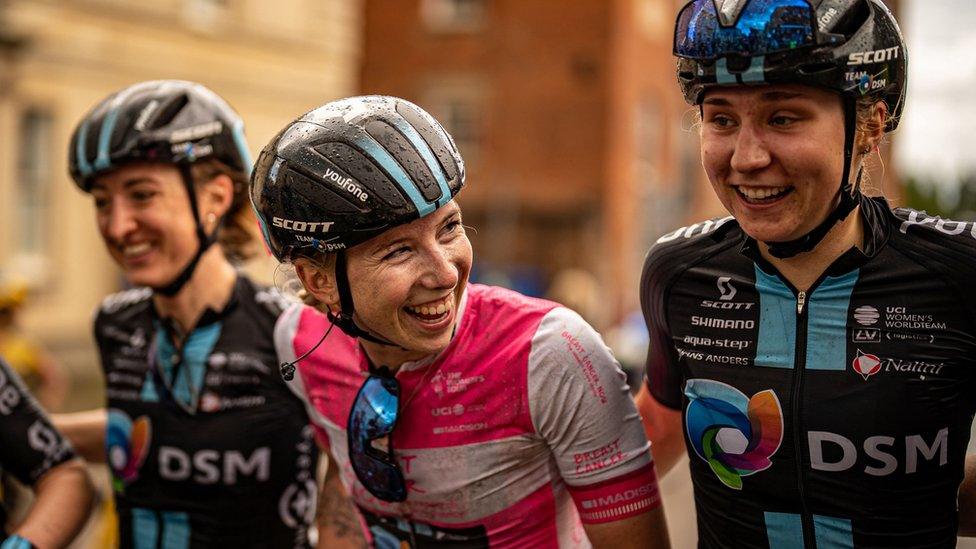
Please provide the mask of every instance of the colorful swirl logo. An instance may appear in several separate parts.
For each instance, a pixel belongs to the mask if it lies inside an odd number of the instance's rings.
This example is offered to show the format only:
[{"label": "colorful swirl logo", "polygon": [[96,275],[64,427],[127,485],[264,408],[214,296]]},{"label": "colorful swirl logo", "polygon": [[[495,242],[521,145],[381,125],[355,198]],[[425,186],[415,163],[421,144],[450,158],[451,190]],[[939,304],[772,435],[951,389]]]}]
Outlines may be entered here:
[{"label": "colorful swirl logo", "polygon": [[121,492],[125,485],[137,480],[139,471],[148,453],[151,437],[151,424],[148,416],[141,416],[132,421],[126,413],[116,409],[109,409],[108,414],[108,420],[106,436],[106,445],[109,464],[113,472],[113,486],[116,490]]},{"label": "colorful swirl logo", "polygon": [[779,449],[783,435],[783,413],[778,399],[772,390],[760,391],[750,398],[731,386],[717,381],[701,379],[691,379],[686,384],[685,393],[690,401],[686,411],[686,426],[689,439],[699,457],[707,462],[720,481],[728,487],[739,490],[743,488],[742,477],[767,469],[772,465],[770,458]]}]

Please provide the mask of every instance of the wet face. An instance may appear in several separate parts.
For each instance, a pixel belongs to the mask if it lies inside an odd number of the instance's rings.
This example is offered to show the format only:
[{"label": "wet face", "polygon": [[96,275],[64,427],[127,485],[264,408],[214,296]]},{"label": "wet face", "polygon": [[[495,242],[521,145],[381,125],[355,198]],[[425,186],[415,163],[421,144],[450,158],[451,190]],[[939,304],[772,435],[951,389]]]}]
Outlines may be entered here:
[{"label": "wet face", "polygon": [[797,84],[752,87],[743,86],[709,89],[704,98],[701,137],[703,165],[717,196],[747,234],[759,241],[782,242],[803,236],[822,222],[836,205],[843,171],[844,121],[842,102],[838,94]]},{"label": "wet face", "polygon": [[442,351],[450,343],[462,294],[467,283],[472,263],[472,248],[462,225],[460,208],[452,201],[426,217],[390,230],[347,251],[348,273],[357,321],[361,326],[391,341],[405,350],[362,342],[367,349],[383,355],[383,361],[390,366]]},{"label": "wet face", "polygon": [[189,199],[179,171],[171,165],[155,164],[133,164],[124,166],[97,178],[91,192],[96,208],[96,219],[100,233],[111,256],[122,268],[127,279],[132,285],[157,287],[166,285],[178,275],[196,252],[198,244]]}]

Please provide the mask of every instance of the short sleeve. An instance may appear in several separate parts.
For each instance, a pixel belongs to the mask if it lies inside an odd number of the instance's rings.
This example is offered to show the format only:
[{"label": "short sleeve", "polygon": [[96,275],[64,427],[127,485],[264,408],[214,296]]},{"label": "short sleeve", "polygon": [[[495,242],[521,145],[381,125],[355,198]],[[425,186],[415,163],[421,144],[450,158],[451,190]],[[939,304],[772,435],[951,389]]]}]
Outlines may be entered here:
[{"label": "short sleeve", "polygon": [[678,362],[667,323],[665,294],[668,282],[660,263],[659,245],[647,255],[641,278],[640,292],[640,303],[649,334],[649,344],[645,368],[645,381],[651,394],[662,404],[672,409],[679,410],[682,404],[681,378]]},{"label": "short sleeve", "polygon": [[75,454],[71,446],[53,426],[21,380],[4,361],[0,358],[0,466],[11,473],[23,483],[32,485],[51,469],[74,458]]},{"label": "short sleeve", "polygon": [[576,313],[561,307],[552,310],[545,316],[532,340],[528,376],[529,404],[533,425],[551,449],[560,473],[574,499],[584,523],[610,522],[638,515],[660,505],[650,448],[623,372],[598,334]]}]

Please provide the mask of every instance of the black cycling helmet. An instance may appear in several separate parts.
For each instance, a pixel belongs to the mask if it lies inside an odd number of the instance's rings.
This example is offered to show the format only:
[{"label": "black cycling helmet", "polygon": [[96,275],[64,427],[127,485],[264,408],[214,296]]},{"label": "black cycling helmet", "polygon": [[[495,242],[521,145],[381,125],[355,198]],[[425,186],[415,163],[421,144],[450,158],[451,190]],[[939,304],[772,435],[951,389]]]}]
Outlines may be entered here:
[{"label": "black cycling helmet", "polygon": [[792,242],[768,243],[773,256],[788,257],[813,249],[836,222],[842,220],[858,204],[859,184],[852,187],[849,182],[850,165],[853,157],[857,101],[864,96],[886,101],[890,116],[884,131],[894,131],[903,110],[907,86],[907,49],[898,25],[890,11],[881,0],[692,0],[679,13],[675,28],[674,53],[678,58],[678,80],[686,102],[701,105],[706,90],[717,86],[789,83],[819,87],[840,93],[844,101],[846,135],[844,173],[841,185],[841,203],[823,223],[808,234]]},{"label": "black cycling helmet", "polygon": [[287,126],[262,150],[252,174],[250,195],[268,247],[276,258],[283,261],[320,252],[337,252],[336,277],[343,312],[332,320],[350,335],[384,343],[388,342],[357,327],[352,320],[353,306],[346,273],[344,250],[393,228],[426,216],[450,201],[464,185],[465,174],[463,161],[451,137],[435,119],[419,107],[403,99],[385,96],[360,96],[334,101],[309,112]]},{"label": "black cycling helmet", "polygon": [[214,158],[234,170],[247,174],[251,168],[251,160],[244,136],[243,121],[223,99],[201,84],[176,80],[158,80],[134,84],[115,93],[100,102],[83,118],[74,131],[69,148],[69,171],[77,186],[84,192],[90,192],[95,178],[128,163],[137,162],[156,162],[172,164],[179,169],[188,194],[197,229],[199,244],[196,255],[172,282],[154,290],[165,295],[175,295],[192,276],[198,260],[214,241],[217,228],[208,236],[200,220],[190,166],[197,161]]}]

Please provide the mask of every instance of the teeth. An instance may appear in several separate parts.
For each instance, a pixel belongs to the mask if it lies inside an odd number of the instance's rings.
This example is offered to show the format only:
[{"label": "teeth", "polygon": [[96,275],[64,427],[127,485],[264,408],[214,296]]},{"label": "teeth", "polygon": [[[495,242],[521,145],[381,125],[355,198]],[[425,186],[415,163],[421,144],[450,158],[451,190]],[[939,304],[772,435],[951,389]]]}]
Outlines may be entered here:
[{"label": "teeth", "polygon": [[410,311],[419,314],[428,316],[435,315],[441,315],[451,310],[453,306],[452,296],[450,295],[443,299],[440,303],[434,304],[427,304],[420,306],[411,306],[405,307]]},{"label": "teeth", "polygon": [[740,186],[736,188],[749,199],[761,200],[769,197],[776,196],[785,192],[790,188],[786,186],[782,187],[748,187]]},{"label": "teeth", "polygon": [[123,256],[130,257],[139,255],[148,251],[151,247],[149,243],[136,244],[138,245],[125,246],[123,249]]}]

